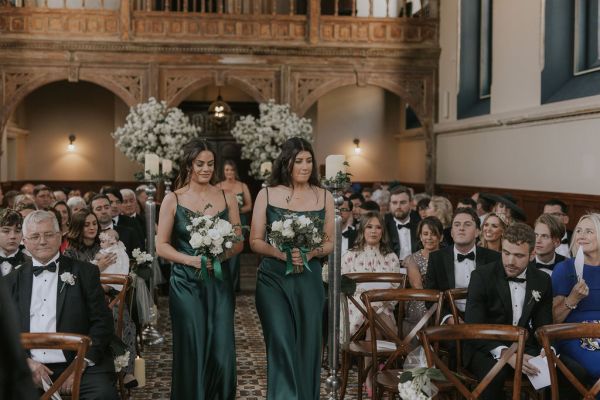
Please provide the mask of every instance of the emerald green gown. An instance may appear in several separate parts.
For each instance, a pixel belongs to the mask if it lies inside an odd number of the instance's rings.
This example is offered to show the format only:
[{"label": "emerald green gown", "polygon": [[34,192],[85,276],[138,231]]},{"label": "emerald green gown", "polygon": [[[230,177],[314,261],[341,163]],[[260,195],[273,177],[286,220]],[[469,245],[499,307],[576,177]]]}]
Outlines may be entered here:
[{"label": "emerald green gown", "polygon": [[[268,366],[267,400],[319,400],[322,332],[322,315],[324,304],[324,292],[321,274],[322,267],[318,259],[312,258],[309,263],[311,271],[305,269],[302,273],[285,275],[286,265],[283,261],[265,256],[259,267],[257,279],[256,306],[261,322],[266,346]],[[325,210],[302,212],[296,212],[276,207],[268,204],[266,211],[268,224],[281,219],[285,213],[303,214],[308,216],[317,217],[324,222]]]},{"label": "emerald green gown", "polygon": [[[174,263],[172,269],[170,284],[170,310],[172,322],[173,348],[173,362],[171,396],[171,400],[234,400],[236,395],[236,363],[234,329],[234,296],[230,279],[229,268],[224,264],[222,269],[223,281],[217,280],[212,274],[206,282],[201,280],[198,269]],[[190,234],[185,227],[189,224],[188,209],[178,204],[176,211],[171,240],[173,247],[180,252],[193,255],[194,251],[189,242]],[[220,214],[220,218],[227,219],[228,213],[226,208]]]}]

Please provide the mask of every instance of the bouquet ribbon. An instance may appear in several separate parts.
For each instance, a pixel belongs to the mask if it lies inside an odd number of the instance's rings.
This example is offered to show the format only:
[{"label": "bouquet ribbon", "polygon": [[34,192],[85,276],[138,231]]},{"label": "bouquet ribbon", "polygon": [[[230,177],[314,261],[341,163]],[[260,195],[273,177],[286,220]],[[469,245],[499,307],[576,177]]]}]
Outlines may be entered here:
[{"label": "bouquet ribbon", "polygon": [[[294,266],[292,262],[292,255],[291,253],[293,248],[292,246],[284,245],[280,250],[286,253],[286,276],[294,272]],[[302,258],[304,268],[311,272],[312,272],[309,266],[306,254],[310,251],[306,248],[300,247],[299,249],[301,258]]]},{"label": "bouquet ribbon", "polygon": [[[223,276],[221,263],[218,257],[214,257],[212,260],[212,263],[215,276],[218,280],[223,280]],[[208,269],[207,265],[208,263],[208,259],[205,255],[201,255],[200,258],[201,262],[200,273],[202,280],[206,280],[209,278],[208,273]]]}]

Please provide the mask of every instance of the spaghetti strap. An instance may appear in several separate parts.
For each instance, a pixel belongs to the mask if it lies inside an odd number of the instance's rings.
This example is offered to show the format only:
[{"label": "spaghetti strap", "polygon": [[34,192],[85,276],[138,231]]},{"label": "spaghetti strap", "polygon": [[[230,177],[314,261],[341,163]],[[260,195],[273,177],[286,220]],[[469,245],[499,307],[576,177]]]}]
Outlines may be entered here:
[{"label": "spaghetti strap", "polygon": [[176,198],[176,202],[177,206],[179,204],[178,201],[178,196],[176,192],[174,191],[172,192]]},{"label": "spaghetti strap", "polygon": [[269,194],[268,187],[265,188],[266,192],[267,205],[269,205]]},{"label": "spaghetti strap", "polygon": [[225,203],[225,209],[228,209],[228,206],[226,197],[223,189],[222,188],[222,193]]}]

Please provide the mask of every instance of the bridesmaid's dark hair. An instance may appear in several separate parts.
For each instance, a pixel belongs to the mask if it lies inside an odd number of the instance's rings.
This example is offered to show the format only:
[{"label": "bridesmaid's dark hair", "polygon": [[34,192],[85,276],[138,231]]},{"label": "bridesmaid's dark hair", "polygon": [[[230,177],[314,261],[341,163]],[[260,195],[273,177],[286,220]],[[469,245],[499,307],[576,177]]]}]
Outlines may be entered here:
[{"label": "bridesmaid's dark hair", "polygon": [[294,137],[287,140],[282,146],[281,152],[274,163],[269,184],[273,186],[283,185],[289,187],[293,186],[292,177],[292,172],[296,156],[302,151],[306,151],[310,153],[313,160],[313,165],[310,177],[308,183],[312,186],[321,187],[314,151],[310,143],[304,139],[296,137]]},{"label": "bridesmaid's dark hair", "polygon": [[362,252],[366,243],[364,232],[369,221],[374,218],[378,220],[381,226],[382,230],[382,236],[379,245],[379,250],[382,255],[386,255],[393,252],[389,243],[387,231],[385,228],[385,221],[383,216],[379,212],[373,211],[369,211],[361,216],[359,228],[357,230],[357,235],[356,239],[355,244],[352,250],[354,250],[358,252]]},{"label": "bridesmaid's dark hair", "polygon": [[[199,138],[194,138],[184,146],[184,154],[181,159],[179,169],[179,173],[175,181],[175,189],[178,189],[188,184],[189,182],[192,165],[197,156],[203,151],[208,151],[212,153],[214,158],[214,166],[218,165],[216,153],[212,148],[207,141]],[[214,185],[216,179],[214,171],[209,182]]]},{"label": "bridesmaid's dark hair", "polygon": [[84,242],[83,236],[83,232],[85,227],[85,222],[88,216],[91,215],[96,219],[97,225],[97,232],[95,240],[95,243],[99,243],[99,236],[101,228],[96,216],[93,212],[88,209],[82,209],[72,215],[71,220],[68,231],[66,236],[69,246],[74,248],[77,250],[83,250],[87,247]]}]

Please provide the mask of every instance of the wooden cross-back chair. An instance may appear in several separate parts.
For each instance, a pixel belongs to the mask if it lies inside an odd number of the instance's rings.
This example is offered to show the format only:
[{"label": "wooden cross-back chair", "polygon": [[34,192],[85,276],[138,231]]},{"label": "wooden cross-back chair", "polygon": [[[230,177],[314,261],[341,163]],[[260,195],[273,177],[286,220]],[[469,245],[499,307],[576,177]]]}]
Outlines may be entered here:
[{"label": "wooden cross-back chair", "polygon": [[71,400],[79,400],[79,395],[82,375],[84,370],[84,359],[92,340],[87,336],[68,333],[21,333],[21,340],[22,345],[26,350],[37,349],[53,349],[76,352],[76,356],[66,369],[62,373],[58,378],[54,379],[50,388],[42,395],[41,400],[49,400],[54,393],[58,392],[63,384],[69,377],[72,373],[74,376],[72,390],[70,397]]},{"label": "wooden cross-back chair", "polygon": [[567,380],[577,389],[584,399],[589,400],[594,400],[600,391],[600,378],[590,388],[586,388],[578,379],[555,354],[551,347],[553,342],[563,340],[589,338],[600,338],[600,324],[590,323],[563,323],[561,324],[549,325],[543,326],[537,329],[535,335],[541,343],[547,356],[551,381],[551,396],[552,400],[557,400],[559,397],[557,370],[558,369],[562,372]]},{"label": "wooden cross-back chair", "polygon": [[[124,317],[124,312],[128,305],[126,300],[130,290],[132,278],[128,275],[118,274],[100,274],[100,281],[102,285],[122,285],[121,289],[115,297],[111,299],[108,305],[111,310],[118,306],[117,319],[117,323],[115,327],[115,334],[119,339],[123,339]],[[121,398],[124,400],[129,397],[124,385],[124,378],[125,374],[124,371],[120,371],[117,375],[117,381]]]},{"label": "wooden cross-back chair", "polygon": [[[478,399],[481,394],[507,363],[514,353],[516,356],[515,371],[521,371],[527,331],[525,328],[507,325],[477,324],[455,324],[427,328],[419,333],[427,360],[428,366],[437,368],[442,372],[449,382],[460,395],[469,400]],[[473,385],[469,379],[465,385],[465,378],[461,375],[457,376],[436,353],[432,346],[444,341],[453,341],[476,340],[490,340],[506,342],[512,342],[511,346],[506,350],[496,364],[481,381]],[[523,374],[515,373],[512,380],[512,400],[521,400],[521,386]],[[468,386],[476,386],[472,391]],[[444,390],[447,391],[448,387],[444,384]]]},{"label": "wooden cross-back chair", "polygon": [[[371,366],[364,367],[364,359],[371,356],[371,350],[370,341],[365,341],[365,335],[369,328],[367,311],[363,302],[358,300],[353,296],[347,296],[347,299],[363,314],[365,321],[362,325],[350,338],[347,346],[342,347],[341,351],[342,365],[342,383],[340,391],[340,399],[343,400],[346,394],[348,378],[353,358],[358,360],[357,364],[358,374],[358,400],[362,400],[362,387],[365,381]],[[358,285],[366,283],[380,283],[396,285],[400,288],[404,288],[406,283],[406,275],[401,273],[351,273],[343,275]]]},{"label": "wooden cross-back chair", "polygon": [[[403,370],[397,366],[399,362],[404,360],[407,355],[415,348],[414,340],[420,330],[431,324],[435,325],[439,324],[441,309],[444,297],[442,292],[436,290],[422,289],[388,289],[386,290],[373,290],[365,292],[360,296],[367,310],[368,317],[371,334],[371,350],[372,364],[376,366],[378,362],[383,361],[383,365],[380,371],[374,370],[372,377],[373,382],[374,398],[379,400],[385,394],[391,394],[398,393],[399,375]],[[414,301],[422,301],[430,304],[428,309],[409,333],[403,334],[400,323],[394,328],[387,325],[381,318],[374,306],[377,303],[398,301],[398,307],[403,308],[405,302]],[[382,352],[377,343],[377,337],[393,343],[395,348],[390,351]]]}]

